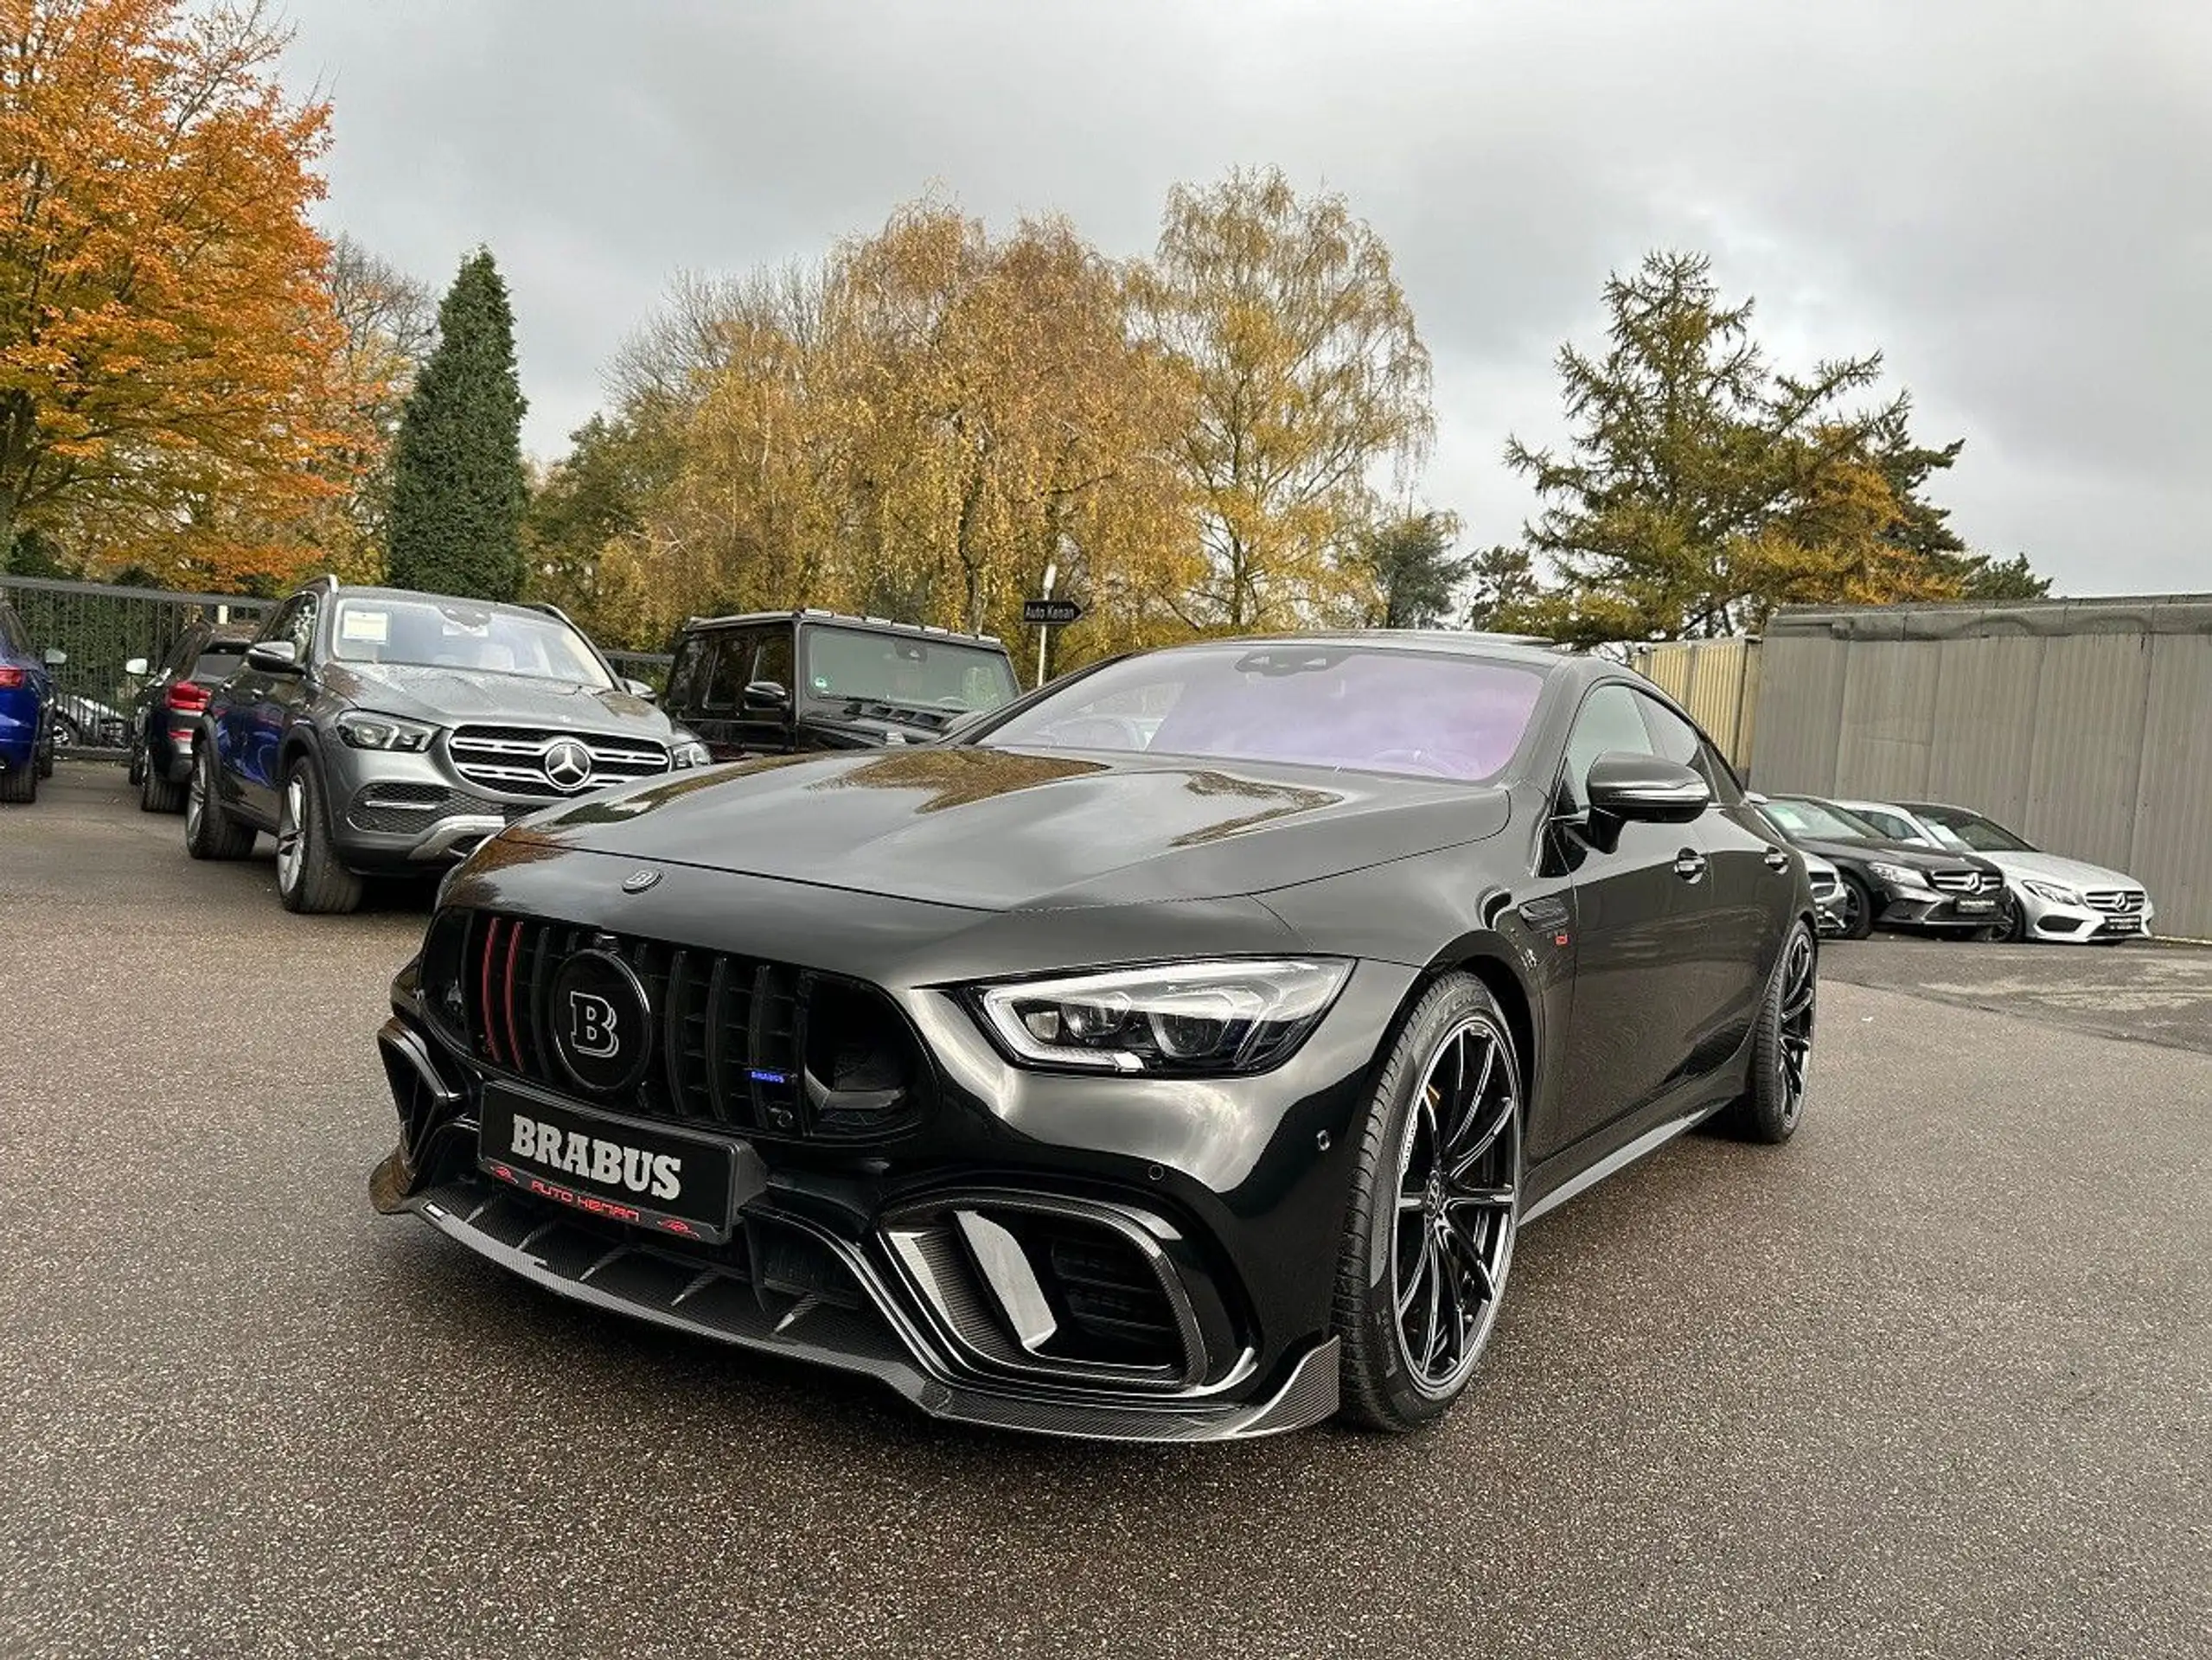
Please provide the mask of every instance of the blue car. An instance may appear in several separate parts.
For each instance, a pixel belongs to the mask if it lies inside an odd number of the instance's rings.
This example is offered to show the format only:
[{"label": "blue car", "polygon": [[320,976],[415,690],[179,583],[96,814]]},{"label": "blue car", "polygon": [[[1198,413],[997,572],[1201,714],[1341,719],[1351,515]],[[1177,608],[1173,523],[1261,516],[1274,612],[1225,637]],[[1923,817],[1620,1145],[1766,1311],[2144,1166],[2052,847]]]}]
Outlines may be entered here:
[{"label": "blue car", "polygon": [[13,607],[0,600],[0,802],[27,803],[35,801],[39,780],[53,770],[55,690],[50,669],[64,659],[60,652],[36,653]]}]

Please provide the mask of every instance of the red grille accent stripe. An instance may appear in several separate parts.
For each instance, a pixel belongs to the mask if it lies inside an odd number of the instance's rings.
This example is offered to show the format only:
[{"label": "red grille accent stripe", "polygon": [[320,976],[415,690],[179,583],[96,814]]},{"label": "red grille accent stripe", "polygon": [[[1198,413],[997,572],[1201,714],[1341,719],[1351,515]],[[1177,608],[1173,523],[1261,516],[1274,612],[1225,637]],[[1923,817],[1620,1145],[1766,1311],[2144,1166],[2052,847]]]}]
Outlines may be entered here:
[{"label": "red grille accent stripe", "polygon": [[483,1025],[485,1045],[488,1057],[495,1064],[502,1063],[491,991],[493,959],[497,948],[500,918],[494,916],[488,919],[479,974],[480,1006]]},{"label": "red grille accent stripe", "polygon": [[522,923],[518,919],[510,922],[504,974],[504,1011],[507,1025],[507,1040],[512,1063],[519,1070],[521,1066],[521,1044],[515,1011],[515,970],[523,929]]}]

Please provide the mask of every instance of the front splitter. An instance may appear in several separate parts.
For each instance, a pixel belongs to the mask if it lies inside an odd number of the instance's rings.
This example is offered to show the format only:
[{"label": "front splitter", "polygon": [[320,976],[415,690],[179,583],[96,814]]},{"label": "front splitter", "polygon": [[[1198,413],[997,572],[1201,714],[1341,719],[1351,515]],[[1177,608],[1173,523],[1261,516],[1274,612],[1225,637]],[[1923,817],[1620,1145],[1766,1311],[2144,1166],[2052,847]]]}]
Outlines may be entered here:
[{"label": "front splitter", "polygon": [[1334,1414],[1339,1402],[1338,1338],[1324,1338],[1302,1355],[1281,1386],[1264,1400],[1239,1403],[1090,1401],[989,1389],[939,1373],[925,1362],[874,1287],[873,1274],[846,1242],[809,1228],[818,1242],[836,1254],[878,1308],[871,1312],[804,1297],[781,1311],[768,1310],[744,1276],[591,1232],[554,1215],[512,1242],[485,1226],[505,1192],[476,1178],[464,1178],[417,1194],[400,1204],[478,1255],[566,1299],[726,1344],[873,1377],[936,1418],[1024,1433],[1110,1441],[1184,1442],[1250,1439],[1303,1427]]}]

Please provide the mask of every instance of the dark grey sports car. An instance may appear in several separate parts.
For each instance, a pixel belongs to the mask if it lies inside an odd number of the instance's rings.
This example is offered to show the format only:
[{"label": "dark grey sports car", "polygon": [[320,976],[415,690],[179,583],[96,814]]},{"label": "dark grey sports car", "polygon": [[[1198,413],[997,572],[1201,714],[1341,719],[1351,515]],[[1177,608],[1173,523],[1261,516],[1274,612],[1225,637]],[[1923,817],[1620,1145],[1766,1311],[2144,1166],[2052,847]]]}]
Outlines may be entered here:
[{"label": "dark grey sports car", "polygon": [[1754,1140],[1783,1141],[1800,1121],[1813,1029],[1817,943],[1805,871],[1684,713],[1645,682],[1600,661],[1469,636],[1397,633],[1209,642],[1105,662],[1007,706],[945,744],[897,752],[782,758],[630,785],[535,815],[486,842],[451,879],[380,1039],[401,1125],[372,1197],[560,1294],[707,1337],[872,1374],[936,1414],[1042,1432],[1164,1440],[1256,1435],[1345,1413],[1363,1424],[1403,1430],[1441,1414],[1466,1386],[1493,1329],[1520,1225],[1715,1113]]}]

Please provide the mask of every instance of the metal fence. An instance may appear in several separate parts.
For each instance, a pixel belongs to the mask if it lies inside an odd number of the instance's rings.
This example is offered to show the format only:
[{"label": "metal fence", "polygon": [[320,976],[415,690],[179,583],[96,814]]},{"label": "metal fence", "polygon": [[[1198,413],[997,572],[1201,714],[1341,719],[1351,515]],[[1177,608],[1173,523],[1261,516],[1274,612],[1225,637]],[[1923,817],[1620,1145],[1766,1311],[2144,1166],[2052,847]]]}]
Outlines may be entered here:
[{"label": "metal fence", "polygon": [[165,656],[188,626],[197,620],[241,621],[261,617],[276,601],[118,587],[98,584],[0,574],[0,596],[14,606],[35,649],[60,648],[67,659],[56,670],[58,737],[66,752],[119,757],[127,749],[126,718],[138,685],[124,669],[131,659],[144,657],[150,665]]},{"label": "metal fence", "polygon": [[1783,610],[1769,622],[1761,645],[1754,779],[1760,788],[1870,798],[1945,801],[1981,810],[2049,850],[2126,872],[2150,888],[2162,933],[2212,939],[2212,595],[2043,602],[2016,605]]},{"label": "metal fence", "polygon": [[[186,628],[196,621],[243,621],[260,618],[281,601],[112,586],[95,583],[0,575],[0,596],[14,606],[36,649],[61,649],[67,660],[55,670],[59,738],[65,753],[119,759],[128,751],[127,715],[139,684],[124,667],[136,657],[155,665],[168,654]],[[663,690],[672,658],[667,654],[607,652],[617,673]]]}]

